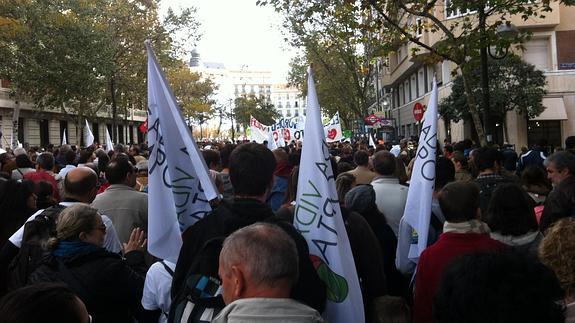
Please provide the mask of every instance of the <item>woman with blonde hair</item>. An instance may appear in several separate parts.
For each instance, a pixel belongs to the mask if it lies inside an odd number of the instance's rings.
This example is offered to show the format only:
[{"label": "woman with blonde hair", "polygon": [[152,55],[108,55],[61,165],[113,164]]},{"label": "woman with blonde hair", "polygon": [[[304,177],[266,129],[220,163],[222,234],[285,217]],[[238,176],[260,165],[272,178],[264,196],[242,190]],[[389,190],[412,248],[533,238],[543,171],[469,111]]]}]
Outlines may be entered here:
[{"label": "woman with blonde hair", "polygon": [[566,313],[566,323],[575,323],[575,238],[575,221],[571,218],[567,218],[558,221],[548,230],[539,247],[539,257],[542,263],[554,271],[565,293]]},{"label": "woman with blonde hair", "polygon": [[137,228],[133,230],[128,243],[124,244],[124,258],[117,254],[108,252],[103,246],[106,229],[101,217],[97,210],[85,204],[75,204],[64,209],[58,219],[56,226],[57,236],[49,240],[47,245],[50,255],[45,258],[39,268],[31,274],[30,280],[32,283],[41,282],[64,282],[78,295],[97,322],[133,322],[134,315],[139,314],[141,309],[140,302],[142,295],[146,270],[143,251],[146,241],[142,230]]}]

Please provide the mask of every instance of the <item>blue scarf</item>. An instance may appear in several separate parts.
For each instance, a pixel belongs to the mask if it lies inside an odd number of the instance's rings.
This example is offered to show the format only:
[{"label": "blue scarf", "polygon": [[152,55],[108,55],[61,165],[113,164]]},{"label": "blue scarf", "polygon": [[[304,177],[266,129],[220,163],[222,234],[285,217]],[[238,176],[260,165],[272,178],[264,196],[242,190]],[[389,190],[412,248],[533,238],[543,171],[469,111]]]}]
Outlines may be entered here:
[{"label": "blue scarf", "polygon": [[90,243],[84,242],[80,240],[75,240],[73,241],[60,241],[57,246],[53,253],[54,256],[65,258],[73,256],[82,253],[87,253],[95,251],[101,248]]}]

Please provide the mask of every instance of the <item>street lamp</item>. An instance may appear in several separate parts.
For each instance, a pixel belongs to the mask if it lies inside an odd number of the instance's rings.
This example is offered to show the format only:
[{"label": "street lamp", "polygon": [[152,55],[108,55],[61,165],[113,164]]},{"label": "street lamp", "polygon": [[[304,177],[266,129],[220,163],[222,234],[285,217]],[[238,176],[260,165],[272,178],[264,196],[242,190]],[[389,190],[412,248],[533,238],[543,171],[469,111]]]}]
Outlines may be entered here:
[{"label": "street lamp", "polygon": [[[499,143],[499,140],[497,130],[493,128],[493,121],[491,117],[490,106],[489,81],[488,70],[488,54],[494,59],[503,59],[508,54],[508,48],[507,46],[501,56],[497,56],[491,53],[490,46],[485,29],[486,27],[486,21],[485,6],[479,10],[479,27],[481,35],[480,60],[481,72],[481,80],[483,108],[483,124],[485,136],[487,142]],[[505,23],[498,26],[497,33],[502,39],[511,39],[517,36],[518,30],[514,25]]]}]

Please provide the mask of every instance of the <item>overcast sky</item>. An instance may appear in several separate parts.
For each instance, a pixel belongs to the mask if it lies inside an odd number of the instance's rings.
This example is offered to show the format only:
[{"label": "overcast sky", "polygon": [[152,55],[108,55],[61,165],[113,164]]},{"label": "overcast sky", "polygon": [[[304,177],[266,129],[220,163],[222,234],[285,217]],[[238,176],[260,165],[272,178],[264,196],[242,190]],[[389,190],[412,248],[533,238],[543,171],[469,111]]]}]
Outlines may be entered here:
[{"label": "overcast sky", "polygon": [[256,0],[162,0],[160,4],[162,13],[166,11],[168,7],[172,7],[177,13],[181,7],[194,6],[198,9],[198,18],[201,23],[202,38],[197,47],[203,61],[224,63],[228,68],[238,68],[245,64],[254,69],[272,70],[274,81],[284,82],[287,74],[289,61],[294,52],[285,45],[281,31],[281,17],[272,8],[255,6]]}]

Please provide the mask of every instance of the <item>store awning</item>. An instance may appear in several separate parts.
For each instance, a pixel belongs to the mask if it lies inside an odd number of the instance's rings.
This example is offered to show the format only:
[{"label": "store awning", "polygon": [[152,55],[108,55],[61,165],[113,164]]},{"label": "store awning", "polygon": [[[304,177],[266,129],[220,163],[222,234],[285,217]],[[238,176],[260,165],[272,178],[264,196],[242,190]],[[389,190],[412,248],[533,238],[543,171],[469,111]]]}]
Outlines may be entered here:
[{"label": "store awning", "polygon": [[543,98],[542,103],[546,109],[538,116],[529,120],[535,121],[554,120],[568,120],[567,115],[563,98],[561,97],[556,97],[554,98]]}]

